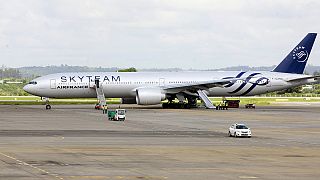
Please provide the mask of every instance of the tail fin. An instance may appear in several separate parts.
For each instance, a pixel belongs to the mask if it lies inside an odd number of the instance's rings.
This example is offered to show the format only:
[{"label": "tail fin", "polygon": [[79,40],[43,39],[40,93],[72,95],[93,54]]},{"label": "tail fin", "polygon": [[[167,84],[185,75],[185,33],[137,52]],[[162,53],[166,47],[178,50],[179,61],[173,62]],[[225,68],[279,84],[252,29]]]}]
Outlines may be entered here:
[{"label": "tail fin", "polygon": [[289,53],[286,57],[273,71],[274,72],[293,73],[298,74],[302,74],[304,70],[312,48],[316,37],[318,33],[308,33],[304,39]]}]

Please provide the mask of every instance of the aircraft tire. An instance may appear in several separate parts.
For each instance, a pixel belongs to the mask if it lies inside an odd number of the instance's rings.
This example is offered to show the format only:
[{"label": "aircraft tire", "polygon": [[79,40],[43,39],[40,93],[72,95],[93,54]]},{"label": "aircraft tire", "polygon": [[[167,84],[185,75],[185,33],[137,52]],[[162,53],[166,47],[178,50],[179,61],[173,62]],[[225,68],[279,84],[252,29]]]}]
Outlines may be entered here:
[{"label": "aircraft tire", "polygon": [[46,105],[46,110],[50,110],[51,109],[51,105]]},{"label": "aircraft tire", "polygon": [[163,103],[162,106],[163,109],[167,109],[169,106],[169,104],[167,103]]}]

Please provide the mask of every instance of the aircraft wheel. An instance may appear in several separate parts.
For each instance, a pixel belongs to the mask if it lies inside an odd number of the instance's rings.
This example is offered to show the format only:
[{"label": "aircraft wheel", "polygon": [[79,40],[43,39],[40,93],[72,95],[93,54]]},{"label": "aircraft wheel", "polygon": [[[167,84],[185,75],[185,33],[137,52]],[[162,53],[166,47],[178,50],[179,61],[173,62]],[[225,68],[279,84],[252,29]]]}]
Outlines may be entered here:
[{"label": "aircraft wheel", "polygon": [[191,105],[189,104],[185,104],[184,110],[185,109],[190,109],[191,107]]},{"label": "aircraft wheel", "polygon": [[166,103],[163,103],[162,106],[164,109],[168,108],[170,106]]},{"label": "aircraft wheel", "polygon": [[46,109],[48,110],[51,109],[51,105],[46,105]]}]

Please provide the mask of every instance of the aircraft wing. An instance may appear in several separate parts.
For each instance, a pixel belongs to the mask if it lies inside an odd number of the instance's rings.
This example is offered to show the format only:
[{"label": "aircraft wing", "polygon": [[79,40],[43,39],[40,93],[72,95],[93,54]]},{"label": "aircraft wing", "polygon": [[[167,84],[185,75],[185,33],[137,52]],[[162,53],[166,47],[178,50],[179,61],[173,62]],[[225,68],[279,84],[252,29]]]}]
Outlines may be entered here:
[{"label": "aircraft wing", "polygon": [[163,89],[170,93],[174,93],[188,90],[189,91],[206,90],[210,88],[217,87],[221,87],[224,85],[234,82],[238,80],[244,80],[241,78],[229,78],[227,79],[212,80],[206,81],[200,81],[193,83],[192,83],[172,84],[164,86],[162,86]]}]

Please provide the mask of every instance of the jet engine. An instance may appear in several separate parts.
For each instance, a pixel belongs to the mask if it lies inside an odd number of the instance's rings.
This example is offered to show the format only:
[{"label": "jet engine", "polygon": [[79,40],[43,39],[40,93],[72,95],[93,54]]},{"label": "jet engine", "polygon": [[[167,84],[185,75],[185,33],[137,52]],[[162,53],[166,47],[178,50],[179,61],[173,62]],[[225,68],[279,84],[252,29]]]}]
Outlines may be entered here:
[{"label": "jet engine", "polygon": [[137,104],[142,105],[151,105],[160,104],[163,99],[164,101],[166,97],[164,93],[161,92],[161,89],[153,88],[141,88],[136,90],[136,100]]}]

